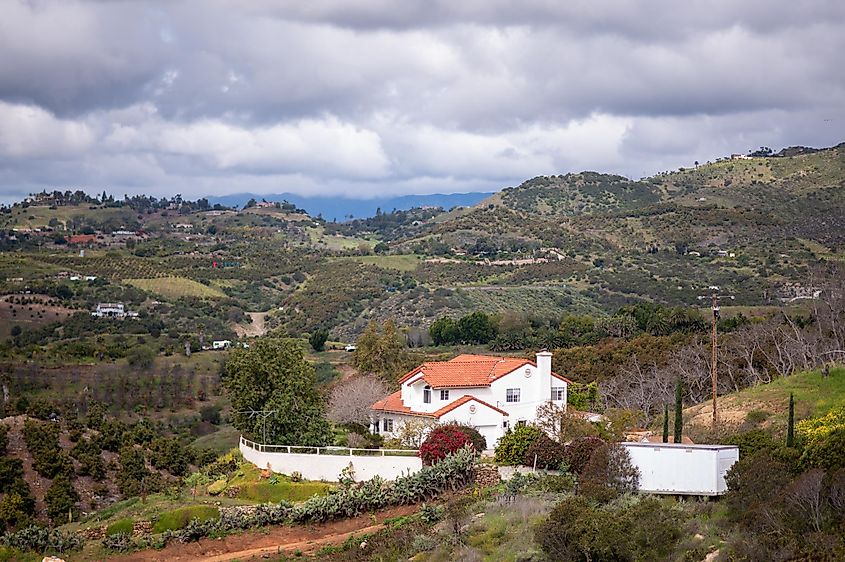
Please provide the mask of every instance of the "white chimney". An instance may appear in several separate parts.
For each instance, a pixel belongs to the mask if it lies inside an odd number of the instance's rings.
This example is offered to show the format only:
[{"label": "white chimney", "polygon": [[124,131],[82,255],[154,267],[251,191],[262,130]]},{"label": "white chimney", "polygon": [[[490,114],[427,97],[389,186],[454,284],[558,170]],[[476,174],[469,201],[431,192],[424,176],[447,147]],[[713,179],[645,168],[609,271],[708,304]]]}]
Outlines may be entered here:
[{"label": "white chimney", "polygon": [[542,350],[536,354],[536,362],[538,370],[538,374],[546,380],[550,379],[552,370],[551,367],[553,354],[546,350]]}]

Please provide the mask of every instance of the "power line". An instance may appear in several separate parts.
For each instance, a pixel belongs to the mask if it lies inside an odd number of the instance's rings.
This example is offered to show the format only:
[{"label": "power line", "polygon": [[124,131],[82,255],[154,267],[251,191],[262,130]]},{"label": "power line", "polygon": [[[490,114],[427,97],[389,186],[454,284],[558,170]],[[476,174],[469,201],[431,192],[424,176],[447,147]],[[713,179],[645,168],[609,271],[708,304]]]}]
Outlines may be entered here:
[{"label": "power line", "polygon": [[250,410],[238,411],[235,413],[247,414],[248,420],[260,416],[262,420],[263,430],[263,443],[266,444],[267,443],[266,430],[266,424],[267,418],[273,415],[278,413],[278,410]]},{"label": "power line", "polygon": [[722,298],[728,298],[732,300],[736,297],[732,295],[719,295],[720,288],[717,286],[709,286],[711,292],[710,296],[704,295],[697,296],[699,300],[709,298],[711,299],[712,322],[711,335],[711,366],[712,398],[713,402],[712,411],[712,427],[715,432],[718,420],[717,407],[718,365],[718,356],[717,354],[718,344],[717,323],[720,318],[720,307],[719,303]]}]

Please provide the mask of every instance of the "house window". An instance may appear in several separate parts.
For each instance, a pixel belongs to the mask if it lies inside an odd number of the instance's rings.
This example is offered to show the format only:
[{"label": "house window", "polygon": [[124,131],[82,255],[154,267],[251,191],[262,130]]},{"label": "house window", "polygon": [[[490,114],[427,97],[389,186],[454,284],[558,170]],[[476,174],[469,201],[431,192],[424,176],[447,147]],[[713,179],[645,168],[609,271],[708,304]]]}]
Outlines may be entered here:
[{"label": "house window", "polygon": [[562,401],[564,398],[564,387],[551,387],[551,401]]},{"label": "house window", "polygon": [[506,403],[515,403],[520,402],[520,388],[514,388],[512,389],[506,389]]},{"label": "house window", "polygon": [[445,401],[449,400],[449,390],[440,390],[440,399],[441,401]]},{"label": "house window", "polygon": [[524,420],[518,420],[516,425],[518,426],[516,427],[523,427],[527,425],[527,422]]},{"label": "house window", "polygon": [[423,402],[427,404],[430,404],[432,400],[432,395],[431,388],[430,386],[426,386],[423,391]]},{"label": "house window", "polygon": [[502,426],[504,429],[508,429],[509,425],[508,421],[506,420],[504,420]]},{"label": "house window", "polygon": [[392,432],[393,430],[393,419],[391,418],[387,418],[383,419],[383,431],[386,432]]}]

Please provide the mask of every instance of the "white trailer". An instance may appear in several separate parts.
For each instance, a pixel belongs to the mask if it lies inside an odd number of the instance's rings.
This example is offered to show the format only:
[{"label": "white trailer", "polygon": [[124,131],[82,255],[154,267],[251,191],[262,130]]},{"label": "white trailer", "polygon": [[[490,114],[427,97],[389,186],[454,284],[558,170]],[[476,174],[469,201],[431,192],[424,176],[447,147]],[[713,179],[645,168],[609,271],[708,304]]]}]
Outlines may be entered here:
[{"label": "white trailer", "polygon": [[728,471],[739,458],[739,449],[735,446],[691,444],[626,442],[621,444],[627,450],[633,463],[640,471],[639,487],[641,492],[658,494],[717,496],[727,492],[725,476]]}]

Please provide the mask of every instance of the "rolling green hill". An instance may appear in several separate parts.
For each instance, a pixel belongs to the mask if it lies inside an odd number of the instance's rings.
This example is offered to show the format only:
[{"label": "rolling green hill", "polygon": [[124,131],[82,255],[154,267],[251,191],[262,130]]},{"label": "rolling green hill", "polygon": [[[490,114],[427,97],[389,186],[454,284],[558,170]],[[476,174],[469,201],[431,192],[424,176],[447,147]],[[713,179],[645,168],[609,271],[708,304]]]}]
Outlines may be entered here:
[{"label": "rolling green hill", "polygon": [[[214,332],[229,338],[220,322],[244,323],[244,312],[268,312],[269,326],[297,335],[321,326],[343,341],[354,338],[368,321],[393,317],[401,326],[426,328],[434,318],[476,311],[556,315],[567,312],[608,313],[625,304],[645,300],[670,305],[694,305],[705,287],[718,284],[737,296],[734,304],[750,307],[771,306],[810,290],[808,279],[821,260],[845,260],[845,144],[824,150],[786,149],[777,156],[718,161],[638,180],[590,171],[534,178],[496,194],[473,207],[453,210],[417,209],[343,223],[325,222],[284,205],[236,210],[161,207],[138,209],[100,205],[91,198],[83,205],[20,204],[0,214],[0,245],[0,293],[16,292],[26,286],[53,285],[59,271],[103,277],[109,283],[84,289],[76,286],[71,304],[88,309],[99,300],[124,300],[139,307],[145,299],[163,299],[178,312],[179,328],[196,329],[202,322],[183,313],[198,306],[192,299],[224,301]],[[102,233],[82,258],[77,248],[53,242],[63,236],[94,230]],[[140,229],[129,241],[110,233],[121,226]],[[21,229],[51,226],[55,232],[21,234]]]},{"label": "rolling green hill", "polygon": [[[833,409],[845,407],[845,368],[832,368],[827,377],[820,371],[800,373],[784,378],[779,378],[768,384],[744,389],[740,391],[719,397],[717,405],[721,422],[734,428],[738,428],[743,424],[770,428],[779,433],[785,433],[790,392],[794,395],[796,420],[823,415]],[[712,400],[684,409],[685,424],[702,428],[709,428],[711,424],[712,408]]]}]

